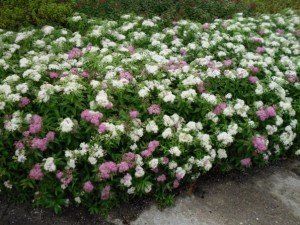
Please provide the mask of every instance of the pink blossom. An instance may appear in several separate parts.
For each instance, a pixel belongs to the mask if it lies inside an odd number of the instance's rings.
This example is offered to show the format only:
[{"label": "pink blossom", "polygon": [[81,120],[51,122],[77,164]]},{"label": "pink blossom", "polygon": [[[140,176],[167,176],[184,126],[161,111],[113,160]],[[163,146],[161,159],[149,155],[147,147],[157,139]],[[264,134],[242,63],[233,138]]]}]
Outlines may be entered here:
[{"label": "pink blossom", "polygon": [[287,75],[287,78],[290,83],[294,83],[298,81],[298,77],[295,75]]},{"label": "pink blossom", "polygon": [[89,72],[87,71],[83,71],[81,75],[83,76],[81,77],[88,78],[89,76]]},{"label": "pink blossom", "polygon": [[85,192],[89,193],[93,191],[94,187],[91,181],[88,181],[84,183],[83,188]]},{"label": "pink blossom", "polygon": [[159,145],[159,141],[154,140],[150,142],[149,141],[148,148],[140,153],[142,154],[141,155],[144,157],[148,157],[152,155],[152,154]]},{"label": "pink blossom", "polygon": [[33,180],[42,180],[42,179],[44,175],[41,169],[41,166],[39,164],[35,164],[33,168],[30,170],[29,174],[29,178]]},{"label": "pink blossom", "polygon": [[176,178],[176,180],[174,180],[173,185],[174,190],[175,189],[179,187],[179,182]]},{"label": "pink blossom", "polygon": [[265,48],[263,47],[257,47],[256,52],[260,54],[261,54],[265,52]]},{"label": "pink blossom", "polygon": [[105,124],[103,123],[101,123],[98,128],[98,132],[100,133],[104,133],[106,130],[107,129]]},{"label": "pink blossom", "polygon": [[163,175],[158,176],[157,179],[158,182],[164,182],[166,179],[166,175],[163,174]]},{"label": "pink blossom", "polygon": [[131,112],[129,113],[131,118],[134,119],[138,117],[139,113],[139,112],[135,110],[131,110],[133,111],[129,111]]},{"label": "pink blossom", "polygon": [[126,162],[122,162],[118,164],[118,168],[119,172],[123,173],[121,172],[127,172],[125,171],[129,170],[129,164]]},{"label": "pink blossom", "polygon": [[110,193],[111,187],[108,185],[106,185],[102,191],[101,194],[101,198],[102,200],[106,200],[110,197]]},{"label": "pink blossom", "polygon": [[248,79],[250,83],[254,84],[258,82],[260,80],[255,76],[249,76],[249,78]]},{"label": "pink blossom", "polygon": [[73,48],[68,54],[68,59],[72,59],[81,57],[83,55],[82,51],[78,48]]},{"label": "pink blossom", "polygon": [[55,79],[53,78],[58,78],[59,76],[60,75],[56,72],[50,72],[49,74],[50,78]]},{"label": "pink blossom", "polygon": [[134,166],[135,162],[136,154],[131,152],[129,152],[125,153],[122,157],[122,161],[127,162],[127,163],[130,169],[131,168]]},{"label": "pink blossom", "polygon": [[87,51],[91,51],[91,50],[93,46],[91,43],[89,43],[86,48]]},{"label": "pink blossom", "polygon": [[46,134],[46,138],[48,142],[53,141],[55,138],[55,132],[51,131]]},{"label": "pink blossom", "polygon": [[56,178],[59,179],[61,179],[63,176],[63,172],[59,170],[58,170],[56,174]]},{"label": "pink blossom", "polygon": [[47,147],[48,140],[45,138],[34,138],[31,142],[31,147],[34,148],[38,149],[42,151],[45,151]]},{"label": "pink blossom", "polygon": [[160,143],[158,142],[160,141],[152,140],[154,141],[150,141],[148,145],[149,150],[150,149],[154,149],[158,147]]},{"label": "pink blossom", "polygon": [[121,179],[125,182],[123,183],[127,183],[131,182],[132,178],[132,176],[128,173]]},{"label": "pink blossom", "polygon": [[262,122],[263,121],[264,121],[270,117],[268,115],[264,108],[262,108],[260,109],[256,112],[256,114]]},{"label": "pink blossom", "polygon": [[125,79],[129,81],[132,81],[133,77],[131,73],[127,71],[121,71],[120,74],[120,79]]},{"label": "pink blossom", "polygon": [[218,115],[222,113],[227,106],[227,104],[223,102],[223,103],[218,104],[213,111],[214,114]]},{"label": "pink blossom", "polygon": [[85,109],[87,110],[82,111],[81,116],[82,119],[86,121],[91,123],[96,126],[99,126],[100,120],[101,119],[103,118],[103,114],[99,112],[96,112],[92,111]]},{"label": "pink blossom", "polygon": [[184,49],[180,49],[180,54],[183,56],[185,56],[187,53],[188,52]]},{"label": "pink blossom", "polygon": [[15,148],[21,150],[22,148],[23,150],[25,146],[23,142],[21,141],[16,141],[14,144]]},{"label": "pink blossom", "polygon": [[30,132],[28,131],[24,131],[23,134],[24,137],[29,137],[30,136]]},{"label": "pink blossom", "polygon": [[151,152],[148,148],[147,150],[145,150],[141,152],[141,156],[145,157],[146,158],[150,156],[151,156],[152,152],[152,150]]},{"label": "pink blossom", "polygon": [[276,32],[279,36],[280,35],[284,34],[284,30],[281,29],[277,29]]},{"label": "pink blossom", "polygon": [[251,160],[251,158],[245,158],[240,161],[242,166],[246,167],[250,167],[252,163]]},{"label": "pink blossom", "polygon": [[210,28],[210,24],[208,23],[204,23],[202,26],[203,29],[209,29]]},{"label": "pink blossom", "polygon": [[135,52],[135,48],[134,47],[130,45],[130,46],[127,47],[127,48],[131,54],[134,54]]},{"label": "pink blossom", "polygon": [[22,97],[19,104],[20,107],[24,107],[28,105],[29,103],[30,105],[30,101],[31,102],[29,98],[26,97]]},{"label": "pink blossom", "polygon": [[150,115],[155,114],[160,114],[161,110],[160,106],[156,104],[151,105],[148,109],[148,112]]},{"label": "pink blossom", "polygon": [[263,41],[263,39],[262,38],[254,37],[251,39],[255,42],[262,43]]},{"label": "pink blossom", "polygon": [[82,111],[81,116],[81,118],[85,120],[89,120],[90,116],[90,112],[87,108],[86,110]]},{"label": "pink blossom", "polygon": [[202,82],[198,84],[197,89],[199,93],[205,93],[206,91],[205,87],[203,82]]},{"label": "pink blossom", "polygon": [[255,74],[259,72],[259,68],[254,66],[252,66],[251,69],[251,71]]},{"label": "pink blossom", "polygon": [[275,117],[276,116],[276,112],[275,107],[271,106],[270,106],[268,107],[267,107],[265,111],[266,111],[267,115],[270,117]]},{"label": "pink blossom", "polygon": [[183,173],[176,173],[176,178],[179,180],[183,179],[183,178],[185,174]]},{"label": "pink blossom", "polygon": [[117,172],[118,168],[116,164],[114,162],[110,161],[104,163],[99,166],[99,171],[101,175],[101,176],[103,179],[107,179],[109,178],[111,173]]},{"label": "pink blossom", "polygon": [[134,161],[136,157],[136,154],[131,152],[128,152],[123,155],[122,160],[128,162],[128,163]]},{"label": "pink blossom", "polygon": [[40,132],[42,129],[42,117],[41,117],[38,115],[33,115],[31,119],[29,127],[29,131],[31,134],[35,134]]},{"label": "pink blossom", "polygon": [[266,139],[264,137],[260,136],[255,136],[257,137],[253,137],[252,141],[253,145],[257,150],[259,152],[263,152],[267,150],[267,148]]},{"label": "pink blossom", "polygon": [[162,164],[166,165],[167,164],[169,163],[169,159],[167,157],[163,157],[162,160]]},{"label": "pink blossom", "polygon": [[108,103],[105,107],[106,109],[110,109],[114,106],[113,105],[112,103]]},{"label": "pink blossom", "polygon": [[70,70],[72,74],[76,75],[77,73],[78,75],[78,69],[76,68],[71,68],[71,70]]},{"label": "pink blossom", "polygon": [[61,177],[60,181],[63,185],[67,186],[68,185],[72,182],[73,178],[72,172],[70,170],[65,173],[63,177]]},{"label": "pink blossom", "polygon": [[223,62],[224,66],[228,67],[232,65],[232,60],[230,59],[225,60]]}]

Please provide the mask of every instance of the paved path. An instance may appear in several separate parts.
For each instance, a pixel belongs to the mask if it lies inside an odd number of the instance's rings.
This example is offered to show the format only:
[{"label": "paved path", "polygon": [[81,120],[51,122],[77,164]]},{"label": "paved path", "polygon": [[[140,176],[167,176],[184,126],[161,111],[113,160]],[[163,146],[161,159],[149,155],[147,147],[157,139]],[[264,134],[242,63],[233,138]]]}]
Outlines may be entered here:
[{"label": "paved path", "polygon": [[0,201],[0,224],[35,225],[51,225],[49,224],[66,225],[114,224],[119,225],[123,224],[140,225],[240,225],[271,225],[275,224],[286,225],[300,225],[300,160],[288,160],[275,166],[259,169],[247,174],[231,174],[224,177],[206,177],[197,185],[197,189],[194,194],[183,193],[176,198],[176,204],[173,206],[160,211],[155,204],[147,200],[130,203],[124,205],[112,212],[108,220],[104,220],[98,215],[90,215],[83,209],[67,209],[62,215],[58,216],[49,211],[40,209],[33,209],[28,205],[22,205],[8,204],[5,200]]}]

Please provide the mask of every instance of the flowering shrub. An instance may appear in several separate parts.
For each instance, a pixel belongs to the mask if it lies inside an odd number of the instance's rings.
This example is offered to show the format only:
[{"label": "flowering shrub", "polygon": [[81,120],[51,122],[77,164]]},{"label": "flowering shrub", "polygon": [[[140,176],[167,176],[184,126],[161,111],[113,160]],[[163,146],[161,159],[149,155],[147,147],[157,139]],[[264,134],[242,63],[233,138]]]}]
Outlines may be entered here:
[{"label": "flowering shrub", "polygon": [[218,19],[211,23],[203,24],[182,20],[167,28],[163,28],[163,22],[158,16],[148,20],[136,16],[124,15],[117,21],[90,19],[78,14],[69,19],[70,26],[82,32],[77,32],[46,26],[41,29],[23,30],[19,33],[0,30],[0,136],[0,190],[22,199],[32,198],[34,203],[59,210],[71,202],[84,205],[94,212],[105,211],[122,200],[151,193],[164,203],[171,201],[168,194],[185,183],[192,181],[215,166],[223,170],[250,167],[254,164],[263,164],[287,154],[296,138],[297,120],[299,109],[299,80],[297,74],[299,70],[299,17],[290,10],[284,14],[266,15],[256,18],[245,18],[240,14],[229,20]]}]

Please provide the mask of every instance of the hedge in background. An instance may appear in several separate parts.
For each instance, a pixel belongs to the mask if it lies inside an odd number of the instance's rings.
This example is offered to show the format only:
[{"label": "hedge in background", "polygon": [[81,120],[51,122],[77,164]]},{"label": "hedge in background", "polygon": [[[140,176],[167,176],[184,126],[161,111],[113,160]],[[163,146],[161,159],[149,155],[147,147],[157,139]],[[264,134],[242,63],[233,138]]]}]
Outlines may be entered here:
[{"label": "hedge in background", "polygon": [[216,18],[225,18],[232,17],[235,13],[240,12],[249,13],[249,5],[242,2],[243,1],[225,0],[174,0],[117,0],[74,0],[76,11],[82,12],[86,14],[103,18],[115,18],[120,15],[127,13],[134,13],[138,15],[142,15],[147,17],[156,15],[161,17],[166,21],[171,22],[180,19],[189,19],[201,22],[211,21]]},{"label": "hedge in background", "polygon": [[216,18],[229,18],[237,12],[242,12],[246,15],[260,14],[266,12],[278,12],[286,8],[290,8],[299,9],[299,5],[296,0],[278,0],[274,1],[264,0],[256,0],[252,1],[248,0],[146,0],[69,0],[4,0],[0,2],[0,28],[11,29],[16,29],[22,26],[36,25],[40,26],[48,24],[51,25],[59,25],[66,26],[66,19],[74,11],[81,12],[91,17],[96,17],[112,19],[116,19],[121,15],[127,13],[132,13],[148,17],[156,15],[163,18],[165,24],[169,24],[175,20],[184,19],[189,19],[200,22],[209,22]]},{"label": "hedge in background", "polygon": [[252,9],[254,13],[258,14],[267,13],[277,13],[287,8],[290,8],[296,10],[300,10],[300,0],[243,0],[244,3],[248,4],[251,9]]},{"label": "hedge in background", "polygon": [[34,25],[41,26],[46,24],[59,25],[66,25],[67,19],[72,13],[72,4],[66,1],[67,2],[56,0],[2,0],[0,3],[0,28],[9,29],[15,29],[19,28],[23,26]]}]

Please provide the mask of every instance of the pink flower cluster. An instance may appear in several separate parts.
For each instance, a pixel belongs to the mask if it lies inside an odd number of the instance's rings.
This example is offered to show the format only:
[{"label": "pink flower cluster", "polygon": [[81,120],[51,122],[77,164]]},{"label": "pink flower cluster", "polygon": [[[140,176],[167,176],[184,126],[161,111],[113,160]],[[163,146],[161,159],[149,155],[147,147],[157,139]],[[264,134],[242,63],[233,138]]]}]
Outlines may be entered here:
[{"label": "pink flower cluster", "polygon": [[258,82],[260,80],[255,76],[249,76],[249,78],[248,79],[250,83],[254,84]]},{"label": "pink flower cluster", "polygon": [[133,167],[135,162],[136,156],[136,154],[131,152],[129,152],[125,153],[122,157],[122,161],[127,162],[131,168],[132,167]]},{"label": "pink flower cluster", "polygon": [[82,72],[81,76],[85,78],[88,78],[89,76],[89,72],[85,70],[85,71]]},{"label": "pink flower cluster", "polygon": [[72,182],[73,178],[72,172],[71,170],[67,170],[65,173],[61,171],[57,171],[56,176],[56,178],[60,180],[60,181],[63,185],[67,186]]},{"label": "pink flower cluster", "polygon": [[250,66],[252,73],[254,73],[255,74],[259,72],[260,71],[258,67],[252,66],[251,68]]},{"label": "pink flower cluster", "polygon": [[260,54],[264,53],[266,51],[264,47],[257,47],[256,52]]},{"label": "pink flower cluster", "polygon": [[181,61],[169,60],[169,61],[166,68],[167,70],[174,71],[180,69],[188,64],[187,63],[186,61]]},{"label": "pink flower cluster", "polygon": [[96,126],[99,126],[100,122],[100,121],[103,117],[103,114],[99,112],[95,112],[87,109],[85,110],[81,113],[81,118],[86,121],[91,123]]},{"label": "pink flower cluster", "polygon": [[121,71],[120,74],[120,79],[125,79],[130,82],[131,80],[132,82],[133,77],[131,73],[127,71]]},{"label": "pink flower cluster", "polygon": [[57,72],[53,72],[53,71],[49,73],[50,78],[54,79],[59,77],[59,74]]},{"label": "pink flower cluster", "polygon": [[134,46],[131,45],[127,47],[127,48],[131,54],[134,54],[135,53],[135,49]]},{"label": "pink flower cluster", "polygon": [[263,108],[263,107],[259,109],[256,113],[256,114],[259,118],[261,121],[265,121],[267,119],[271,117],[275,117],[276,115],[276,111],[274,106],[270,106],[266,108]]},{"label": "pink flower cluster", "polygon": [[266,137],[259,136],[255,136],[257,137],[253,137],[252,142],[253,146],[255,147],[258,152],[263,152],[267,150],[267,142],[265,138]]},{"label": "pink flower cluster", "polygon": [[106,125],[103,123],[101,123],[98,128],[98,132],[100,133],[104,133],[107,129]]},{"label": "pink flower cluster", "polygon": [[106,185],[102,191],[101,194],[101,199],[104,200],[105,200],[109,199],[110,195],[110,193],[111,187],[108,185]]},{"label": "pink flower cluster", "polygon": [[148,112],[150,115],[155,114],[157,115],[160,114],[161,110],[160,106],[156,104],[152,104],[149,108],[148,106]]},{"label": "pink flower cluster", "polygon": [[14,145],[16,149],[20,150],[25,148],[25,146],[23,142],[21,141],[17,141],[13,143],[15,144]]},{"label": "pink flower cluster", "polygon": [[29,130],[29,131],[31,134],[35,134],[39,133],[42,129],[42,117],[41,117],[38,115],[33,115],[30,121]]},{"label": "pink flower cluster", "polygon": [[88,181],[84,183],[83,188],[85,192],[89,193],[93,191],[94,187],[94,186],[91,181]]},{"label": "pink flower cluster", "polygon": [[175,189],[179,187],[180,184],[178,180],[176,180],[178,179],[174,180],[173,185],[174,190]]},{"label": "pink flower cluster", "polygon": [[48,143],[54,140],[55,136],[55,132],[49,131],[51,132],[48,132],[45,138],[38,138],[36,137],[32,139],[31,143],[31,147],[35,149],[40,149],[41,151],[45,151],[47,148]]},{"label": "pink flower cluster", "polygon": [[131,110],[129,114],[132,119],[134,119],[138,117],[139,116],[139,112],[135,110],[132,110],[132,112]]},{"label": "pink flower cluster", "polygon": [[148,148],[140,153],[142,154],[141,155],[144,157],[148,157],[152,155],[152,154],[159,145],[159,141],[154,140],[150,142],[149,141]]},{"label": "pink flower cluster", "polygon": [[206,93],[206,91],[205,87],[204,82],[200,82],[202,83],[199,83],[197,89],[199,93]]},{"label": "pink flower cluster", "polygon": [[99,167],[99,171],[102,179],[108,179],[112,173],[114,173],[118,171],[118,166],[116,165],[117,164],[111,161],[109,161],[107,162],[102,163]]},{"label": "pink flower cluster", "polygon": [[223,103],[218,104],[213,111],[214,114],[218,115],[222,113],[227,106],[227,104],[223,102]]},{"label": "pink flower cluster", "polygon": [[81,57],[83,55],[82,51],[78,48],[74,48],[69,52],[68,53],[68,59],[72,59]]},{"label": "pink flower cluster", "polygon": [[251,158],[245,158],[240,161],[242,166],[246,167],[250,167],[252,163],[251,162]]},{"label": "pink flower cluster", "polygon": [[187,54],[187,50],[183,48],[180,49],[180,53],[183,57],[184,56]]},{"label": "pink flower cluster", "polygon": [[166,175],[163,174],[157,177],[157,181],[163,183],[165,181],[166,181],[167,178]]},{"label": "pink flower cluster", "polygon": [[28,103],[29,105],[31,101],[30,100],[28,97],[22,97],[20,100],[19,106],[22,107],[24,107],[28,105]]},{"label": "pink flower cluster", "polygon": [[210,23],[204,23],[202,26],[202,28],[206,30],[210,28]]},{"label": "pink flower cluster", "polygon": [[122,162],[124,161],[120,162],[117,166],[118,166],[118,170],[120,173],[128,171],[130,168],[130,164],[129,164],[126,162]]},{"label": "pink flower cluster", "polygon": [[33,168],[30,170],[29,174],[29,178],[33,180],[42,180],[42,179],[44,175],[41,169],[41,166],[39,164],[35,164]]},{"label": "pink flower cluster", "polygon": [[227,67],[231,66],[233,62],[232,61],[231,59],[226,59],[228,60],[224,60],[223,63],[224,66]]}]

